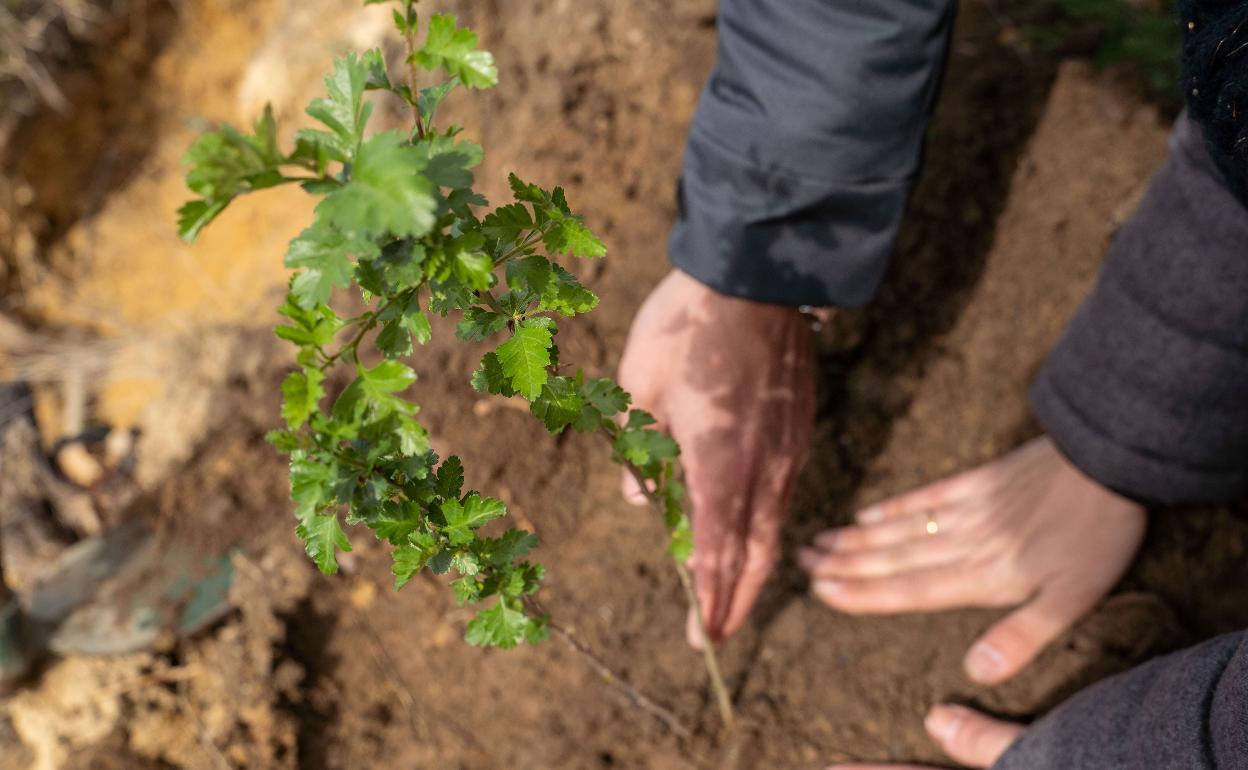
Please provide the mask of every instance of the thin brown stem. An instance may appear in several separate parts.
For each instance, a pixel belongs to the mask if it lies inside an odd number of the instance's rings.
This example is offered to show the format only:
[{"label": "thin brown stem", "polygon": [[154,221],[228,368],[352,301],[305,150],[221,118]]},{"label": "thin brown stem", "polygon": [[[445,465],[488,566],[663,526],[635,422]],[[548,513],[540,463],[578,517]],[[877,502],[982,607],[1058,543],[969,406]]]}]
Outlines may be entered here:
[{"label": "thin brown stem", "polygon": [[692,578],[686,566],[678,560],[673,560],[687,601],[694,612],[697,625],[701,637],[704,662],[708,671],[722,721],[730,728],[734,725],[734,711],[730,694],[723,678],[713,646],[707,634],[703,614],[693,586]]},{"label": "thin brown stem", "polygon": [[423,140],[426,134],[426,130],[419,110],[417,85],[418,79],[418,70],[413,57],[415,53],[415,29],[408,28],[405,32],[405,39],[407,52],[406,61],[408,69],[409,82],[408,86],[410,91],[412,115],[417,131],[418,137]]},{"label": "thin brown stem", "polygon": [[[723,677],[714,648],[707,631],[704,618],[689,571],[681,561],[673,559],[687,602],[693,611],[702,646],[703,657],[722,721],[730,728],[734,725],[734,711],[730,693]],[[628,469],[651,504],[662,517],[665,513],[663,503],[656,491],[650,489],[644,477],[636,466],[620,458],[621,463]]]},{"label": "thin brown stem", "polygon": [[635,687],[624,677],[609,666],[581,639],[570,629],[559,625],[549,620],[549,615],[543,611],[535,601],[526,598],[526,606],[532,613],[546,617],[549,630],[582,658],[610,685],[614,687],[627,697],[635,706],[642,709],[661,722],[679,737],[687,739],[692,736],[692,731],[680,721],[674,713],[656,702]]}]

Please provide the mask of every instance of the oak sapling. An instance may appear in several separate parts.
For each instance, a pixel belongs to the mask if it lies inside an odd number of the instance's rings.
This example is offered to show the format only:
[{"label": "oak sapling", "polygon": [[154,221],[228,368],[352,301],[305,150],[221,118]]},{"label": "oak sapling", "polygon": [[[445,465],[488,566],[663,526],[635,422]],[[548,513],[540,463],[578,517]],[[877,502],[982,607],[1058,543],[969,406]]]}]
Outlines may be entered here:
[{"label": "oak sapling", "polygon": [[[188,188],[198,196],[179,209],[179,234],[190,242],[239,195],[294,183],[318,199],[312,223],[290,242],[284,264],[294,270],[276,334],[296,346],[297,369],[281,382],[283,429],[269,433],[270,442],[290,456],[290,481],[299,534],[320,571],[335,573],[338,552],[352,549],[343,524],[365,526],[393,546],[393,573],[399,589],[421,570],[454,575],[451,585],[459,602],[481,607],[465,631],[469,644],[507,648],[544,639],[554,627],[535,599],[545,569],[527,558],[539,542],[533,534],[513,527],[496,536],[481,535],[481,527],[508,514],[502,500],[464,488],[464,469],[458,457],[438,458],[416,416],[419,407],[405,395],[417,375],[404,361],[432,337],[428,313],[458,316],[456,336],[467,341],[498,341],[472,374],[471,386],[482,393],[522,398],[550,432],[600,433],[610,441],[613,457],[643,480],[670,533],[669,547],[689,599],[693,594],[684,565],[692,543],[676,471],[678,448],[612,379],[588,377],[558,357],[556,319],[593,311],[599,298],[553,258],[600,259],[607,249],[570,207],[562,188],[545,189],[510,175],[513,202],[494,208],[472,188],[483,150],[453,126],[439,129],[435,121],[440,104],[456,88],[483,89],[498,83],[493,55],[478,48],[477,35],[446,14],[429,18],[422,45],[415,0],[395,0],[394,23],[407,45],[405,80],[393,79],[380,49],[339,58],[325,81],[329,95],[312,101],[305,112],[321,125],[296,132],[291,150],[280,149],[274,115],[268,107],[249,134],[224,126],[199,138],[186,154]],[[365,92],[382,91],[409,105],[412,117],[411,131],[365,132],[373,108]],[[344,318],[330,304],[335,289],[356,288],[367,310]],[[354,376],[332,403],[326,398],[325,379],[334,367],[347,368]],[[723,716],[729,721],[732,713],[709,643],[706,658]],[[439,74],[440,82],[420,89],[416,77],[421,69]]]}]

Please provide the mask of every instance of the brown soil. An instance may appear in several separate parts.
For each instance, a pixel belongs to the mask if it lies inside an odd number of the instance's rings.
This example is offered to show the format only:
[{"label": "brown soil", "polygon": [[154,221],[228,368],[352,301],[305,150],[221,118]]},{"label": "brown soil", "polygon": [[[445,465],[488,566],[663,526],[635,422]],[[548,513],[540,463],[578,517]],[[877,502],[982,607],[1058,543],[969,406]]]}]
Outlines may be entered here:
[{"label": "brown soil", "polygon": [[[638,685],[699,730],[683,742],[621,698],[557,642],[509,651],[470,649],[460,640],[468,615],[432,577],[392,592],[386,552],[361,532],[342,576],[323,578],[309,566],[291,532],[282,461],[261,440],[277,419],[275,387],[285,368],[266,331],[243,331],[177,371],[225,371],[198,379],[197,422],[176,430],[197,447],[182,469],[150,487],[131,511],[164,522],[173,536],[238,546],[237,613],[202,637],[120,660],[60,660],[32,688],[0,706],[0,767],[301,768],[817,768],[837,759],[943,760],[920,726],[928,705],[950,697],[1026,719],[1080,687],[1156,654],[1248,623],[1248,523],[1230,507],[1157,512],[1145,549],[1117,594],[1051,648],[1026,675],[996,691],[970,686],[959,669],[962,652],[998,613],[977,611],[887,618],[855,618],[833,613],[811,599],[790,560],[783,564],[748,628],[723,647],[723,662],[745,727],[733,738],[719,735],[699,658],[684,646],[680,587],[661,550],[661,524],[618,500],[616,474],[602,446],[580,435],[551,440],[527,414],[476,397],[466,382],[480,351],[456,342],[443,323],[417,359],[418,395],[437,447],[463,456],[470,486],[500,494],[520,521],[537,529],[549,575],[542,603]],[[1019,57],[985,5],[967,1],[907,226],[885,288],[871,308],[841,314],[820,339],[819,432],[797,496],[787,552],[817,529],[845,519],[856,506],[989,459],[1035,433],[1023,398],[1026,383],[1094,278],[1104,248],[1165,151],[1165,127],[1155,113],[1085,67]],[[613,250],[607,261],[578,268],[603,297],[602,309],[568,327],[562,355],[602,374],[612,370],[634,309],[666,269],[663,247],[683,134],[714,51],[712,0],[546,3],[515,16],[501,0],[444,2],[481,31],[510,87],[454,106],[486,148],[485,192],[501,200],[506,169],[548,184],[560,180]],[[149,297],[158,259],[171,253],[162,230],[127,235],[133,211],[170,212],[177,202],[175,148],[189,133],[169,117],[171,127],[138,178],[114,192],[95,221],[97,262],[35,294],[47,323],[61,322],[115,290],[126,322],[159,321],[165,311],[218,320],[211,303],[174,275],[169,293]],[[257,62],[291,67],[275,88],[293,105],[316,86],[283,52],[303,33],[274,27],[278,1],[250,4],[241,20],[217,17],[216,81],[184,77],[195,56],[173,41],[152,77],[189,83],[167,100],[177,117],[195,88],[245,95]],[[280,278],[275,257],[307,206],[282,200],[223,220],[220,235],[194,253],[234,290],[228,320],[248,317]],[[146,407],[166,420],[176,402],[165,394]],[[215,94],[209,114],[227,116],[229,98]],[[347,19],[349,2],[317,1]],[[189,14],[214,5],[186,3]]]}]

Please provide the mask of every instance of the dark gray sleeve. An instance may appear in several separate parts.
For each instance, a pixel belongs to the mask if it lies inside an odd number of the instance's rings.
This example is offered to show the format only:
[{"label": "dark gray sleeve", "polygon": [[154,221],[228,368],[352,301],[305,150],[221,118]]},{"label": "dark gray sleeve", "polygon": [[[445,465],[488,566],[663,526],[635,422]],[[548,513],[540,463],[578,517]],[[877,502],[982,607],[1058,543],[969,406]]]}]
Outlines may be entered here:
[{"label": "dark gray sleeve", "polygon": [[1248,208],[1234,196],[1206,150],[1200,128],[1184,114],[1173,133],[1169,158],[1153,179],[1141,205],[1113,242],[1095,289],[1080,308],[1032,385],[1031,401],[1039,420],[1073,464],[1103,485],[1142,501],[1169,503],[1231,498],[1248,493]]},{"label": "dark gray sleeve", "polygon": [[1072,697],[1030,728],[1002,756],[991,770],[1036,770],[1043,767],[1067,770],[1141,770],[1145,768],[1196,770],[1248,770],[1248,635],[1239,631],[1152,661],[1104,681]]},{"label": "dark gray sleeve", "polygon": [[701,96],[686,148],[679,195],[680,213],[668,244],[672,264],[720,292],[762,301],[795,304],[854,306],[869,301],[882,277],[919,162],[927,120],[943,67],[955,0],[719,0],[717,62]]}]

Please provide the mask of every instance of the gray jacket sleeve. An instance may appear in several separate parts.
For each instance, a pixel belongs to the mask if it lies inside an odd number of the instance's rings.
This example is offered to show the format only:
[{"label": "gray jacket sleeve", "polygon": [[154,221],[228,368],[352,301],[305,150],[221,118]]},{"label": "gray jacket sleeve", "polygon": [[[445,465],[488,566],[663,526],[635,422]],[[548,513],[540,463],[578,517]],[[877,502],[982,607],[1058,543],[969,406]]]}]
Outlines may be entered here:
[{"label": "gray jacket sleeve", "polygon": [[1080,308],[1031,387],[1032,405],[1042,424],[1075,465],[1103,485],[1142,501],[1169,503],[1231,498],[1248,493],[1248,207],[1234,195],[1208,153],[1200,127],[1184,114],[1172,136],[1170,157],[1153,179],[1141,205],[1113,242],[1094,290]]},{"label": "gray jacket sleeve", "polygon": [[1154,660],[1080,692],[1031,727],[1001,757],[991,770],[1035,770],[1039,768],[1061,768],[1065,770],[1139,770],[1143,768],[1181,768],[1185,770],[1248,770],[1248,632],[1239,632]]},{"label": "gray jacket sleeve", "polygon": [[775,303],[854,306],[870,300],[883,274],[919,163],[927,120],[943,66],[953,14],[953,0],[719,0],[717,62],[701,96],[686,148],[679,195],[680,213],[669,242],[669,257],[675,266],[722,293]]}]

